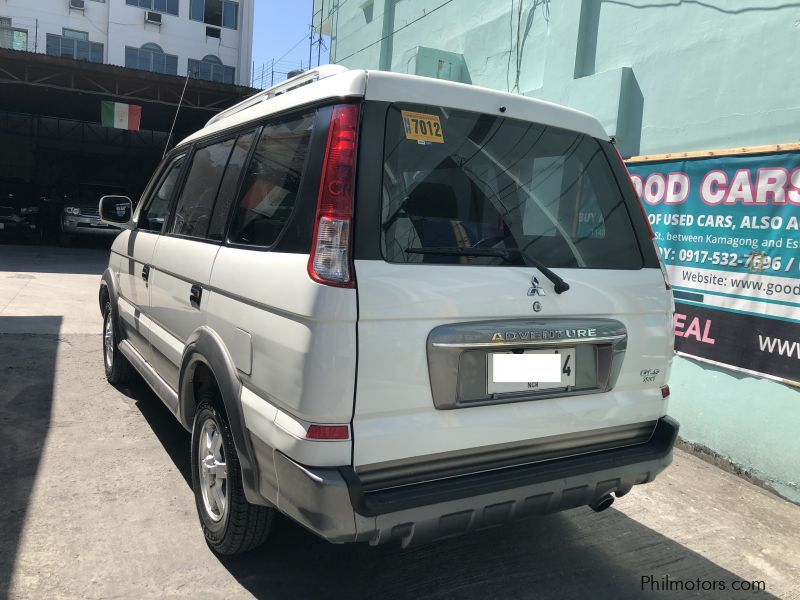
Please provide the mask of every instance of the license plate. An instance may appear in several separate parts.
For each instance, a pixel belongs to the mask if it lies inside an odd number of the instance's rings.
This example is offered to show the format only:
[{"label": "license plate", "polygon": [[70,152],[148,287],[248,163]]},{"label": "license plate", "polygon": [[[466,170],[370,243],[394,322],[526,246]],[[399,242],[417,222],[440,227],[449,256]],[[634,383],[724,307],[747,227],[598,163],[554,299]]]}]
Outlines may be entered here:
[{"label": "license plate", "polygon": [[528,350],[521,354],[505,353],[488,353],[487,358],[487,393],[491,395],[563,388],[575,385],[575,348],[561,348],[549,350]]}]

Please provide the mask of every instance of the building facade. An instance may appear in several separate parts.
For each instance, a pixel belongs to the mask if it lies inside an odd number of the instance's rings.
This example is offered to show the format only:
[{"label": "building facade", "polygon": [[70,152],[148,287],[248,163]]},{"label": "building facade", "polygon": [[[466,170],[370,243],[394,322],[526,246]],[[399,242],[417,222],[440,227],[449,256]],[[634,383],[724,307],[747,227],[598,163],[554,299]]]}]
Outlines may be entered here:
[{"label": "building facade", "polygon": [[[330,37],[330,62],[350,67],[389,70],[469,83],[557,102],[598,116],[624,157],[793,143],[800,139],[800,81],[790,76],[791,58],[796,54],[798,25],[797,5],[776,0],[677,2],[670,0],[515,0],[497,3],[479,0],[314,0],[315,30]],[[681,437],[712,449],[796,501],[800,501],[797,461],[800,451],[800,389],[712,364],[677,356],[673,364],[670,412],[681,421]],[[796,318],[800,307],[796,300],[786,304]]]},{"label": "building facade", "polygon": [[611,135],[616,135],[625,156],[784,142],[800,138],[800,107],[796,101],[800,83],[788,75],[785,61],[796,53],[797,23],[796,5],[776,0],[677,2],[669,0],[516,0],[496,3],[476,0],[374,0],[359,2],[342,0],[315,0],[315,25],[331,36],[330,62],[350,67],[382,69],[444,78],[546,99],[584,110],[598,117]]},{"label": "building facade", "polygon": [[35,0],[6,0],[0,4],[0,47],[65,57],[171,75],[187,76],[228,84],[249,85],[251,72],[254,0]]},{"label": "building facade", "polygon": [[[202,127],[214,115],[254,92],[248,85],[250,78],[253,2],[247,0],[0,0],[0,199],[6,211],[24,210],[37,216],[38,228],[34,240],[70,244],[76,236],[68,230],[65,215],[81,201],[88,212],[90,226],[100,195],[112,193],[138,198],[165,152],[184,137]],[[0,237],[13,237],[3,230]]]}]

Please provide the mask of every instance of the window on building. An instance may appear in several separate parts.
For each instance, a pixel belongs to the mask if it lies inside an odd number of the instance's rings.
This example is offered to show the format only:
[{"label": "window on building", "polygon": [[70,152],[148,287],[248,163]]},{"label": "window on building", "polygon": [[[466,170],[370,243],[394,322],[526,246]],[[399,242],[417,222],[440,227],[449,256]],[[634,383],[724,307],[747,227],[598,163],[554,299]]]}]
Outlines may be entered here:
[{"label": "window on building", "polygon": [[229,84],[233,84],[235,79],[235,68],[223,65],[219,58],[213,55],[208,55],[201,60],[188,59],[188,72],[190,77]]},{"label": "window on building", "polygon": [[156,44],[148,43],[139,48],[125,46],[125,67],[159,73],[177,75],[178,56],[167,54]]},{"label": "window on building", "polygon": [[104,47],[102,43],[91,42],[84,39],[77,39],[68,36],[52,34],[47,34],[46,39],[46,54],[54,56],[59,56],[99,63],[103,63]]},{"label": "window on building", "polygon": [[126,0],[126,5],[134,6],[154,11],[178,16],[179,12],[179,0]]},{"label": "window on building", "polygon": [[0,48],[26,51],[28,46],[28,31],[25,29],[13,28],[11,18],[5,17],[0,17]]},{"label": "window on building", "polygon": [[238,19],[238,4],[234,2],[224,1],[222,3],[223,8],[222,21],[222,26],[228,28],[237,29]]},{"label": "window on building", "polygon": [[81,31],[65,28],[63,28],[63,37],[78,40],[85,41],[89,40],[88,32]]},{"label": "window on building", "polygon": [[249,245],[270,246],[275,243],[289,220],[294,208],[310,140],[314,119],[314,114],[308,114],[279,123],[267,125],[263,130],[248,168],[229,235],[229,241]]},{"label": "window on building", "polygon": [[203,22],[209,25],[234,29],[238,29],[238,2],[234,2],[230,0],[190,0],[190,19]]}]

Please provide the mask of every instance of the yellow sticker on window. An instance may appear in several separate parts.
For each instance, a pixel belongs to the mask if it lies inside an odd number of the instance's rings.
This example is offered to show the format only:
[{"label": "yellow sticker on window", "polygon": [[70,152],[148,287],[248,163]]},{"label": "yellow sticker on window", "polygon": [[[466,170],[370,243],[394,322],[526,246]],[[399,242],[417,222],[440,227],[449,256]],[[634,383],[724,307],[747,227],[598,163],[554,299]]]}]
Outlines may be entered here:
[{"label": "yellow sticker on window", "polygon": [[421,144],[438,143],[444,143],[443,133],[439,117],[438,115],[401,110],[406,139],[416,141]]}]

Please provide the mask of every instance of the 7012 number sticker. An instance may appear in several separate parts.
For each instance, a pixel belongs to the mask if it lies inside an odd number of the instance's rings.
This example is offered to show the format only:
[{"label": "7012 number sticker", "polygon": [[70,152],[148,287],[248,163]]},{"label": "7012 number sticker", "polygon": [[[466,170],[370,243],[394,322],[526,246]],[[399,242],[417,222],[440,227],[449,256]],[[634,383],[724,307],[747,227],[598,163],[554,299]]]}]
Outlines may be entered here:
[{"label": "7012 number sticker", "polygon": [[405,133],[406,139],[416,141],[419,143],[444,143],[443,131],[441,125],[439,115],[402,110],[401,112]]}]

